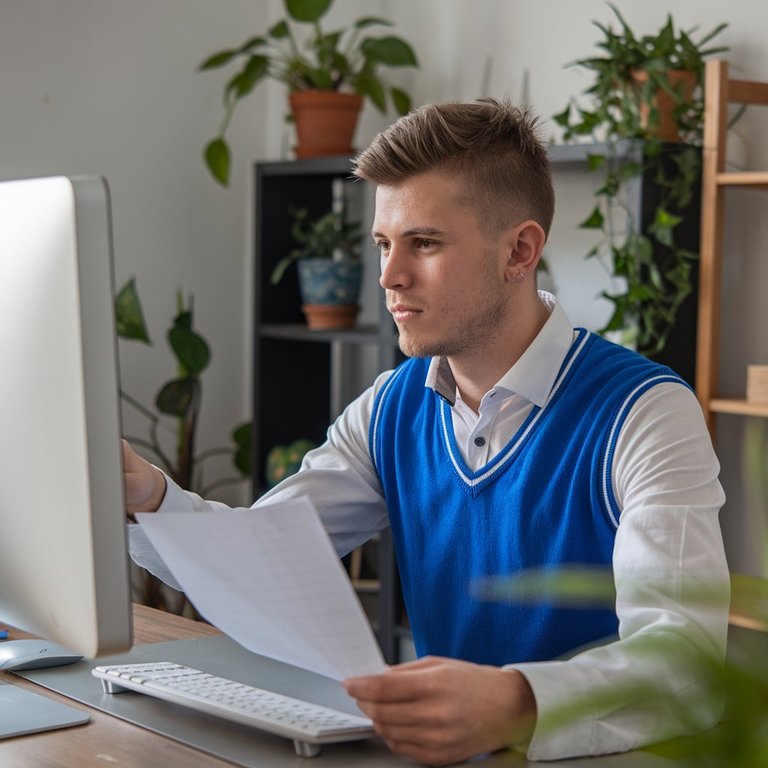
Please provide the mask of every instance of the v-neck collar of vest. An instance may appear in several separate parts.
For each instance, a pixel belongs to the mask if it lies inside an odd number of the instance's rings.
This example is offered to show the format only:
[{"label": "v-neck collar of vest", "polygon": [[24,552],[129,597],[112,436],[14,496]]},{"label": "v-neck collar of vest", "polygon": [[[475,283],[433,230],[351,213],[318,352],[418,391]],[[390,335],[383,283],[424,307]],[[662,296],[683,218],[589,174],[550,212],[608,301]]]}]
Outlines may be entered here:
[{"label": "v-neck collar of vest", "polygon": [[489,483],[515,457],[536,427],[548,406],[556,397],[563,383],[592,335],[588,330],[578,327],[575,338],[558,374],[546,401],[542,407],[535,406],[517,431],[503,449],[482,467],[474,471],[468,466],[458,447],[453,427],[450,404],[439,396],[439,415],[441,422],[441,431],[453,466],[463,483],[472,489]]}]

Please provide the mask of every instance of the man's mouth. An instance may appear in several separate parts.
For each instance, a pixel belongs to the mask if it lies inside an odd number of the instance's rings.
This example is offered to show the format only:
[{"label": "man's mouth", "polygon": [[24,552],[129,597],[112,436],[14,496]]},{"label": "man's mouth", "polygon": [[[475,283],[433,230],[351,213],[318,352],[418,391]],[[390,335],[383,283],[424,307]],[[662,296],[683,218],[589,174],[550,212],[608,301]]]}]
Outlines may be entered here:
[{"label": "man's mouth", "polygon": [[422,310],[412,306],[400,303],[395,303],[387,307],[396,322],[401,322],[412,318],[419,314]]}]

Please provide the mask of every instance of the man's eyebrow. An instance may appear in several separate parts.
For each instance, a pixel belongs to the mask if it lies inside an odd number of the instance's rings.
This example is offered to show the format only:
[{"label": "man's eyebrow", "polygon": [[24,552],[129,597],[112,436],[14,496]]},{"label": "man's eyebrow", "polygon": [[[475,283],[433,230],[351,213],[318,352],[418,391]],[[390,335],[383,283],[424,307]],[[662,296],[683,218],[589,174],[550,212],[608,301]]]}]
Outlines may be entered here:
[{"label": "man's eyebrow", "polygon": [[[412,237],[416,236],[427,237],[434,237],[443,236],[446,234],[437,228],[425,226],[426,227],[414,227],[404,231],[399,234],[400,237]],[[374,238],[380,237],[385,238],[388,237],[383,233],[373,230],[370,235]]]}]

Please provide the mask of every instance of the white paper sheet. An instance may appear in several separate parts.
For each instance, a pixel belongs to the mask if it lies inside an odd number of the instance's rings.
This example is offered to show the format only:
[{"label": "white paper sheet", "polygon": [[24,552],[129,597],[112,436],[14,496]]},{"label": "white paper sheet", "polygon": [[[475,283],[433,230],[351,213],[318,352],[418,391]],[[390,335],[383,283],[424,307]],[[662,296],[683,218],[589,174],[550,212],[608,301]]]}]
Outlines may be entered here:
[{"label": "white paper sheet", "polygon": [[313,506],[307,498],[249,509],[235,509],[225,513],[177,512],[137,514],[138,521],[192,603],[206,619],[249,650],[339,680],[350,676],[379,673],[386,667],[367,618]]}]

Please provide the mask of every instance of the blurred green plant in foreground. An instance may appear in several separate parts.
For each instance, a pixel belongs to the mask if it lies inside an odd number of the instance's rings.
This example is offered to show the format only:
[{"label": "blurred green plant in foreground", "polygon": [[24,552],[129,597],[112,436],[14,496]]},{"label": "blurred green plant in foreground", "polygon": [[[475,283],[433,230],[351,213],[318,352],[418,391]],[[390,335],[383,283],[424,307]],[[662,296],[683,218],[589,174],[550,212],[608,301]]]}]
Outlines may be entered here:
[{"label": "blurred green plant in foreground", "polygon": [[[731,613],[738,612],[740,626],[755,628],[758,633],[732,627],[726,663],[715,657],[693,652],[688,644],[684,648],[673,635],[660,635],[644,637],[635,647],[640,654],[661,655],[679,665],[695,665],[699,673],[710,681],[707,697],[684,702],[661,694],[655,680],[638,678],[608,687],[597,694],[582,696],[578,695],[537,727],[554,731],[582,718],[637,703],[642,707],[654,706],[659,724],[658,743],[644,749],[652,754],[670,758],[680,765],[698,768],[768,768],[768,663],[768,602],[768,580],[735,573],[731,579]],[[484,579],[474,583],[473,592],[482,599],[497,601],[552,604],[569,608],[614,608],[616,595],[612,572],[607,569],[568,567],[556,570],[530,570],[514,576]],[[670,738],[670,732],[695,732],[699,708],[705,710],[723,705],[724,715],[716,727],[690,736]],[[699,598],[705,602],[709,597],[704,589]]]}]

